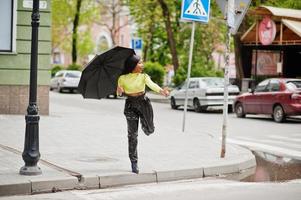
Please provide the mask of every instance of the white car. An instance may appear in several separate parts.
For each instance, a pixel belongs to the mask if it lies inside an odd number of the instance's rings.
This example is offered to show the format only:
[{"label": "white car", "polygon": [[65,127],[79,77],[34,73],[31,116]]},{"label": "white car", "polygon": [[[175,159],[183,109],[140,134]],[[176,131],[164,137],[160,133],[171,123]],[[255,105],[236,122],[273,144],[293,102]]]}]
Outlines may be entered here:
[{"label": "white car", "polygon": [[58,71],[52,79],[51,77],[50,86],[50,90],[56,89],[60,92],[61,92],[66,89],[67,90],[71,91],[69,92],[74,92],[78,87],[81,75],[81,71],[73,70],[60,70],[62,71]]},{"label": "white car", "polygon": [[[190,79],[188,86],[188,102],[187,107],[192,108],[197,112],[205,111],[210,106],[223,106],[224,102],[224,78],[214,77],[195,77]],[[173,90],[170,94],[170,104],[172,109],[176,109],[181,106],[184,106],[185,99],[186,85],[186,80],[182,85]],[[228,98],[229,112],[232,112],[232,108],[233,102],[235,98],[240,92],[239,88],[235,85],[228,85]]]}]

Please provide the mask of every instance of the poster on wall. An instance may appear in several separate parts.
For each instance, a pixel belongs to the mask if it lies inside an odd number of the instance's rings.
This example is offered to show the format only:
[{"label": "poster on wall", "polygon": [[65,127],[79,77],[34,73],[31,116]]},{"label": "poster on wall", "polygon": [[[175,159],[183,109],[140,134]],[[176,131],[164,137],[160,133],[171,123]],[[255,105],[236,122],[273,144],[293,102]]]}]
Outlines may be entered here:
[{"label": "poster on wall", "polygon": [[[264,75],[266,76],[277,75],[277,63],[279,62],[280,58],[280,51],[266,51],[258,50],[257,53],[257,63],[256,62],[256,51],[254,50],[252,54],[252,75]],[[255,67],[256,63],[257,65],[256,69]]]}]

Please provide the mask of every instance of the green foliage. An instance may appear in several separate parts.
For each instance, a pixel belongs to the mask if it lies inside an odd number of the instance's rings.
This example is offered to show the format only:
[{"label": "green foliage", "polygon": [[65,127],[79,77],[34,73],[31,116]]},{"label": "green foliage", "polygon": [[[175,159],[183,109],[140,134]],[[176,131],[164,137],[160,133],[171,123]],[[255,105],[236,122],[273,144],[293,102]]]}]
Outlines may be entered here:
[{"label": "green foliage", "polygon": [[[67,53],[71,53],[72,39],[73,26],[73,22],[76,10],[76,4],[77,0],[51,0],[52,8],[52,48],[59,48]],[[90,32],[93,22],[100,20],[100,16],[99,11],[102,5],[99,1],[82,0],[81,8],[80,10],[79,25],[81,28],[78,34],[78,42],[77,47],[79,56],[84,56],[92,52],[94,47],[92,44],[91,34]]]},{"label": "green foliage", "polygon": [[59,65],[55,65],[51,70],[51,77],[52,77],[59,71],[63,69],[63,66]]},{"label": "green foliage", "polygon": [[163,85],[164,78],[165,72],[163,66],[156,62],[155,63],[151,62],[145,62],[144,65],[144,72],[149,75],[154,82],[161,86]]},{"label": "green foliage", "polygon": [[[146,58],[146,60],[159,63],[164,66],[171,63],[171,54],[168,45],[168,40],[165,28],[164,18],[158,0],[130,0],[128,4],[129,4],[131,15],[138,25],[138,36],[142,37],[144,44],[144,51]],[[225,44],[227,28],[220,9],[217,5],[215,1],[210,1],[210,19],[208,24],[196,23],[196,27],[192,66],[191,73],[191,77],[202,76],[223,76],[223,71],[218,71],[214,69],[213,60],[211,55],[218,45]],[[182,1],[178,0],[164,0],[171,14],[171,20],[173,32],[176,40],[177,49],[180,65],[173,80],[176,86],[183,82],[186,78],[188,62],[188,57],[190,45],[191,27],[191,23],[183,22],[179,22]],[[301,0],[253,0],[250,9],[263,5],[278,7],[297,9],[301,9]],[[255,17],[250,15],[246,17],[242,24],[239,32],[243,33],[249,28],[254,21]],[[231,39],[231,51],[234,51],[234,44],[232,36]]]},{"label": "green foliage", "polygon": [[[146,61],[158,62],[164,66],[171,63],[171,55],[168,44],[168,40],[162,10],[157,0],[146,0],[142,1],[138,0],[130,0],[129,5],[131,14],[138,25],[138,35],[143,38],[144,44],[144,53],[146,53]],[[211,1],[210,20],[208,24],[204,24],[196,23],[196,27],[192,69],[191,76],[220,76],[224,73],[214,70],[213,66],[212,53],[215,49],[217,45],[225,43],[226,26],[221,13],[215,1]],[[171,24],[173,33],[176,40],[176,45],[180,66],[176,73],[174,80],[175,85],[177,85],[186,79],[188,60],[191,32],[191,23],[180,22],[181,0],[164,0],[171,14]]]},{"label": "green foliage", "polygon": [[77,43],[78,49],[78,55],[81,57],[83,57],[89,54],[92,54],[93,52],[94,47],[95,49],[95,44],[92,38],[90,30],[89,31],[79,32],[78,35],[78,45]]},{"label": "green foliage", "polygon": [[67,68],[67,70],[80,70],[81,72],[81,65],[75,64],[70,64]]}]

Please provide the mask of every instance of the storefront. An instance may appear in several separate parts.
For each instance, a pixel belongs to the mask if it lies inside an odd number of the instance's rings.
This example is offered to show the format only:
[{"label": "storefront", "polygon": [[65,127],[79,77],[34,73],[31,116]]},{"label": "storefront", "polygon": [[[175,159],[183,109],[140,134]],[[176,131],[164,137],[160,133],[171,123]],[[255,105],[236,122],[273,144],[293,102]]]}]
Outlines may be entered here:
[{"label": "storefront", "polygon": [[242,48],[241,54],[243,78],[250,78],[260,80],[269,77],[301,78],[301,10],[288,9],[263,6],[261,6],[250,12],[251,15],[255,15],[257,19],[255,23],[241,36]]}]

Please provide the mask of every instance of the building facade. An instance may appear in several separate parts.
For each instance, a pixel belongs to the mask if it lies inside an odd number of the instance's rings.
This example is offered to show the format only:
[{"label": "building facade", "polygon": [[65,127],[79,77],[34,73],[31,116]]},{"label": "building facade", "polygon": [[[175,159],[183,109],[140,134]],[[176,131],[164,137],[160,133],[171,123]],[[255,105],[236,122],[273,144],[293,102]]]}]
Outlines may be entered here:
[{"label": "building facade", "polygon": [[[31,48],[31,17],[33,0],[0,0],[0,24],[2,28],[0,30],[0,114],[26,114],[26,110],[28,105],[29,97],[30,66]],[[51,0],[40,0],[40,18],[38,52],[38,87],[37,94],[39,113],[43,115],[49,115],[49,91],[50,71],[51,49]]]}]

